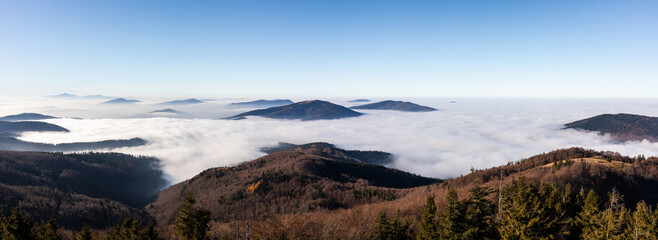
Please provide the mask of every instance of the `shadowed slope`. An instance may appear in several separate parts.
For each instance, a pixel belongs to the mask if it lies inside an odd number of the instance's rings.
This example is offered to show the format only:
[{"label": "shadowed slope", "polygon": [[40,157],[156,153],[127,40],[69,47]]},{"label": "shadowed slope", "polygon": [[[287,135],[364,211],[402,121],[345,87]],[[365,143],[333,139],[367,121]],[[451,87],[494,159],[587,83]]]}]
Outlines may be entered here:
[{"label": "shadowed slope", "polygon": [[349,107],[352,109],[376,110],[391,110],[411,112],[421,112],[436,111],[437,109],[425,106],[424,106],[409,102],[397,101],[388,100],[385,101],[368,104],[357,106]]},{"label": "shadowed slope", "polygon": [[284,99],[266,100],[260,99],[262,100],[258,100],[246,102],[229,103],[229,107],[238,108],[263,108],[281,106],[292,104],[294,103],[294,102],[288,99]]},{"label": "shadowed slope", "polygon": [[276,147],[266,147],[261,149],[261,151],[269,154],[282,151],[295,151],[312,154],[320,156],[334,159],[346,162],[359,163],[366,163],[370,164],[383,165],[392,163],[396,158],[390,153],[379,151],[371,151],[349,150],[341,149],[332,144],[321,142],[311,143],[299,145],[281,142]]},{"label": "shadowed slope", "polygon": [[566,124],[565,125],[566,128],[570,128],[591,131],[597,131],[603,134],[610,134],[615,140],[622,141],[630,141],[628,140],[640,141],[646,139],[650,141],[658,141],[658,118],[638,115],[626,114],[604,114]]},{"label": "shadowed slope", "polygon": [[299,213],[325,209],[348,208],[365,203],[392,200],[398,197],[399,189],[426,185],[439,181],[436,179],[426,178],[397,170],[369,164],[359,164],[337,160],[308,153],[293,151],[284,151],[271,154],[255,160],[233,167],[225,167],[209,169],[190,179],[162,191],[157,201],[146,208],[157,220],[159,224],[169,224],[187,192],[191,193],[212,212],[212,217],[219,221],[227,221],[253,218],[278,214]]},{"label": "shadowed slope", "polygon": [[362,114],[339,105],[324,101],[318,100],[311,100],[309,101],[305,101],[283,106],[261,109],[247,112],[228,118],[229,119],[243,119],[248,116],[259,116],[268,118],[281,119],[317,120],[326,119],[336,119],[361,116]]},{"label": "shadowed slope", "polygon": [[37,120],[52,119],[57,118],[52,116],[35,113],[20,113],[22,114],[10,115],[0,118],[0,121],[26,121]]},{"label": "shadowed slope", "polygon": [[145,219],[146,215],[140,207],[152,201],[157,191],[167,184],[157,158],[135,157],[129,155],[113,153],[64,154],[58,153],[26,152],[0,151],[0,209],[6,212],[15,205],[28,212],[39,220],[46,220],[52,217],[57,218],[58,224],[68,227],[79,227],[84,223],[97,227],[109,226],[129,216],[137,216]]}]

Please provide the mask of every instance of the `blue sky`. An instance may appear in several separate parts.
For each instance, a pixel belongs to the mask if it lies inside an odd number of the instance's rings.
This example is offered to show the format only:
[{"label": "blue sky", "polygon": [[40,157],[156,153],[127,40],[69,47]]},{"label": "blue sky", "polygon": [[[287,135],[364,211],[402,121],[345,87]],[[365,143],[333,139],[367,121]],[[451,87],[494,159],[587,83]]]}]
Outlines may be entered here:
[{"label": "blue sky", "polygon": [[0,0],[0,95],[26,94],[47,95],[63,92],[128,96],[295,97],[634,97],[655,97],[658,79],[658,1],[307,1],[32,1]]}]

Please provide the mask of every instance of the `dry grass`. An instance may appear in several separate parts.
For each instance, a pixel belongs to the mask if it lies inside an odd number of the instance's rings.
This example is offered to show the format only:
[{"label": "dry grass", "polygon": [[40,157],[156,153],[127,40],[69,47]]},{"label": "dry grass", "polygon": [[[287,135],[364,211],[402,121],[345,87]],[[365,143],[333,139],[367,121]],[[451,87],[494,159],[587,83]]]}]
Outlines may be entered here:
[{"label": "dry grass", "polygon": [[[576,158],[568,160],[566,161],[570,161],[574,163],[582,163],[593,164],[597,164],[610,167],[614,167],[623,168],[625,164],[626,165],[629,164],[624,162],[611,160],[607,160],[600,156],[596,156],[594,157],[580,158]],[[544,167],[552,167],[556,166],[556,162],[555,162],[544,165]]]}]

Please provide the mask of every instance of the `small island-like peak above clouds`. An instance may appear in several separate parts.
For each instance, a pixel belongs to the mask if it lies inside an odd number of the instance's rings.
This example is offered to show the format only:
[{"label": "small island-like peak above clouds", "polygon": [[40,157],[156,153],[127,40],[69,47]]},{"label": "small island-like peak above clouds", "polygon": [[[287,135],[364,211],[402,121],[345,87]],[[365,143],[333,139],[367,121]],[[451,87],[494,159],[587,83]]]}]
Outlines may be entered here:
[{"label": "small island-like peak above clouds", "polygon": [[187,105],[204,103],[206,102],[193,98],[189,98],[191,99],[176,100],[159,103],[158,105]]},{"label": "small island-like peak above clouds", "polygon": [[116,98],[111,100],[103,102],[102,104],[132,104],[137,103],[142,101],[131,99],[120,98]]},{"label": "small island-like peak above clouds", "polygon": [[368,104],[350,107],[352,109],[375,110],[391,110],[411,112],[423,112],[436,111],[437,109],[431,107],[419,105],[411,102],[397,101],[389,100]]},{"label": "small island-like peak above clouds", "polygon": [[324,120],[345,118],[362,116],[363,114],[342,106],[325,101],[317,100],[309,100],[283,106],[269,108],[250,111],[227,118],[237,120],[246,118],[248,116],[257,116],[276,119],[296,119],[304,121],[313,120]]}]

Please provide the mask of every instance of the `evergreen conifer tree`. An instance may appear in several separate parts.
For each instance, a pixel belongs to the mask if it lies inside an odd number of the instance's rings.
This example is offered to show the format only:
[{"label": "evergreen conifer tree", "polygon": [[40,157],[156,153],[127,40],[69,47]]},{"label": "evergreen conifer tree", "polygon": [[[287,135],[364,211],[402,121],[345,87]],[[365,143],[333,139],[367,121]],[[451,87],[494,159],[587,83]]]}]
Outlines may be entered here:
[{"label": "evergreen conifer tree", "polygon": [[403,222],[397,217],[393,219],[389,219],[383,211],[381,211],[377,221],[378,229],[378,235],[377,239],[382,240],[405,240],[409,239],[408,232],[410,224],[406,220]]},{"label": "evergreen conifer tree", "polygon": [[455,189],[449,189],[449,190],[446,196],[447,201],[447,205],[442,215],[440,225],[440,230],[439,234],[441,240],[448,240],[463,239],[463,233],[465,232],[464,223],[464,213],[462,205],[458,198],[457,193]]},{"label": "evergreen conifer tree", "polygon": [[502,218],[500,223],[499,232],[502,239],[563,239],[569,236],[568,228],[571,221],[569,214],[571,210],[567,208],[573,204],[568,192],[562,191],[556,187],[549,184],[527,183],[523,177],[519,181],[514,181],[505,189],[504,194]]},{"label": "evergreen conifer tree", "polygon": [[81,228],[80,232],[76,238],[76,240],[95,240],[95,238],[89,226],[85,225]]},{"label": "evergreen conifer tree", "polygon": [[131,217],[124,219],[124,221],[113,228],[109,233],[108,240],[132,240],[141,239],[140,225],[140,221],[134,218]]},{"label": "evergreen conifer tree", "polygon": [[630,230],[629,234],[632,240],[657,239],[658,237],[654,235],[652,230],[653,228],[652,219],[652,215],[650,209],[644,201],[640,201],[636,206],[635,210],[632,215],[631,220],[631,227],[628,229]]},{"label": "evergreen conifer tree", "polygon": [[55,220],[56,219],[52,218],[47,221],[47,222],[43,223],[38,227],[36,229],[36,233],[37,239],[42,240],[61,240],[62,238],[57,233],[59,228],[57,224],[56,225]]},{"label": "evergreen conifer tree", "polygon": [[417,240],[433,240],[439,238],[438,230],[438,223],[436,215],[437,213],[437,209],[435,204],[434,195],[430,194],[427,198],[424,212],[421,224],[419,226],[419,232],[417,235]]},{"label": "evergreen conifer tree", "polygon": [[578,214],[576,218],[576,223],[580,230],[581,234],[581,238],[586,239],[596,239],[596,234],[595,230],[597,226],[601,225],[600,214],[600,200],[598,195],[592,190],[590,190],[582,201],[581,211]]},{"label": "evergreen conifer tree", "polygon": [[497,239],[497,233],[494,222],[495,206],[490,200],[486,198],[490,193],[489,189],[476,184],[470,191],[471,195],[464,204],[465,212],[465,231],[463,235],[464,239]]},{"label": "evergreen conifer tree", "polygon": [[1,225],[2,231],[2,236],[1,236],[3,240],[29,240],[36,239],[34,232],[34,224],[30,215],[26,213],[19,211],[17,207],[16,207],[11,210],[11,215],[7,217],[2,217],[2,221]]},{"label": "evergreen conifer tree", "polygon": [[630,215],[628,210],[622,205],[622,196],[620,196],[616,189],[614,189],[609,195],[609,199],[606,208],[598,214],[598,220],[596,225],[592,227],[592,232],[583,239],[607,239],[614,240],[629,239],[629,234],[628,227],[630,220]]},{"label": "evergreen conifer tree", "polygon": [[184,204],[178,210],[174,224],[176,231],[181,238],[188,240],[204,240],[208,239],[207,232],[209,230],[210,212],[203,208],[193,206],[196,202],[191,193],[186,196]]}]

